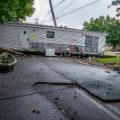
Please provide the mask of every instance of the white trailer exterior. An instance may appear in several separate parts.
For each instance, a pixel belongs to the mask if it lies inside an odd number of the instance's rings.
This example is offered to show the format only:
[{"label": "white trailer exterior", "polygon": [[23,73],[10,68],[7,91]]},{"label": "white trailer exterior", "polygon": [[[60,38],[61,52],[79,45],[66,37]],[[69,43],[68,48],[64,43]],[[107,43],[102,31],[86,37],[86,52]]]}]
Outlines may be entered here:
[{"label": "white trailer exterior", "polygon": [[106,34],[104,33],[90,32],[86,32],[81,30],[68,28],[60,27],[47,26],[43,25],[27,24],[20,23],[18,24],[8,24],[0,25],[0,47],[7,48],[16,49],[33,51],[37,51],[44,52],[45,50],[50,48],[55,49],[56,54],[57,53],[61,53],[68,52],[80,54],[103,54],[105,50],[106,42]]}]

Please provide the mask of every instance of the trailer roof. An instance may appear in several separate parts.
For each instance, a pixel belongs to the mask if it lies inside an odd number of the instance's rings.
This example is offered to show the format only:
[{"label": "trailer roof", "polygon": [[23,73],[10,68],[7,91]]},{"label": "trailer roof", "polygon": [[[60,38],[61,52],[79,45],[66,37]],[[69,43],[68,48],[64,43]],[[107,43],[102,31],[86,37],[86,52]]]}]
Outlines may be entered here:
[{"label": "trailer roof", "polygon": [[84,32],[90,34],[103,35],[105,35],[106,37],[107,33],[100,32],[86,31],[78,29],[65,27],[58,26],[60,27],[46,25],[30,24],[31,23],[8,23],[3,25],[13,26],[24,27],[40,28],[45,29],[59,30],[64,31],[69,31],[74,32],[72,31],[77,32]]}]

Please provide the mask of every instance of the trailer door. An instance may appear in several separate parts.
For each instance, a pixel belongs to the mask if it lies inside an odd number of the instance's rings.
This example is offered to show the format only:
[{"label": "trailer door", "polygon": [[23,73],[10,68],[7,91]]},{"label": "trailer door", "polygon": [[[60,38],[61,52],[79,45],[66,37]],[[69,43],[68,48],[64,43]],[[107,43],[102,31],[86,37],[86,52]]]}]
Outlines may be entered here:
[{"label": "trailer door", "polygon": [[86,35],[85,44],[85,52],[89,53],[90,54],[97,54],[98,52],[98,37],[94,36]]},{"label": "trailer door", "polygon": [[21,47],[26,49],[30,48],[29,47],[30,36],[29,35],[30,33],[28,29],[21,29],[20,32],[20,36],[19,40],[20,38]]}]

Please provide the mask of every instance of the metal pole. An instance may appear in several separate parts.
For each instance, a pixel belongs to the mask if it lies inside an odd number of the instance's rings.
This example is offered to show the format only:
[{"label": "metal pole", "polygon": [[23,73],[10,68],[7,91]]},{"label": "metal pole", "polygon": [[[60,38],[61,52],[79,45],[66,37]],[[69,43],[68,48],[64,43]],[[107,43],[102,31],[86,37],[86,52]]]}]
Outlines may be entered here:
[{"label": "metal pole", "polygon": [[52,4],[52,0],[49,0],[50,7],[52,15],[53,23],[54,21],[54,26],[57,26],[57,24],[56,20],[55,15]]},{"label": "metal pole", "polygon": [[40,19],[37,18],[33,19],[37,22],[35,23],[38,24],[38,20]]}]

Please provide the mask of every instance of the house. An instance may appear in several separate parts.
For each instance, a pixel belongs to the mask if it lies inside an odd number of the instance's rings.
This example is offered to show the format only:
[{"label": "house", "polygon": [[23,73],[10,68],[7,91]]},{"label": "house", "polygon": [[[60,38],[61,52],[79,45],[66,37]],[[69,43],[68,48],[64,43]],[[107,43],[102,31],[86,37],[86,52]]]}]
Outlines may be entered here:
[{"label": "house", "polygon": [[43,52],[47,49],[55,49],[55,52],[58,53],[65,53],[65,52],[81,54],[90,54],[94,55],[99,54],[103,54],[105,50],[106,42],[106,34],[104,33],[92,32],[88,32],[81,30],[63,27],[59,27],[40,25],[33,24],[19,23],[10,23],[8,24],[4,24],[0,25],[0,47],[16,49],[22,50],[35,51]]}]

